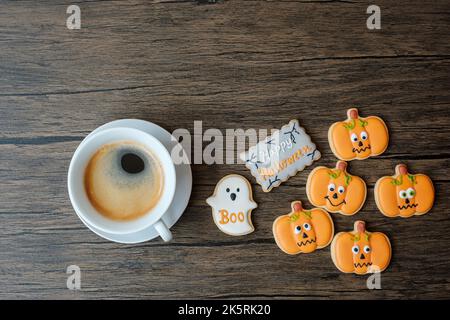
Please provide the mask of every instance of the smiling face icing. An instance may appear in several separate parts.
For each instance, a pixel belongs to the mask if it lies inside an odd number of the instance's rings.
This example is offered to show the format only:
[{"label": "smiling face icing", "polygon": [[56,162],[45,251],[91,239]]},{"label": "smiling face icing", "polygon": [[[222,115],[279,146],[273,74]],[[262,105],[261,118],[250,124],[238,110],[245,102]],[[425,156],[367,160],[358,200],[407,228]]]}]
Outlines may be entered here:
[{"label": "smiling face icing", "polygon": [[348,120],[341,122],[337,122],[331,126],[328,135],[330,146],[336,157],[342,160],[365,159],[371,156],[375,156],[384,152],[388,145],[389,138],[387,128],[383,120],[378,117],[372,116],[365,118],[359,117],[357,108],[348,109]]},{"label": "smiling face icing", "polygon": [[371,254],[371,247],[369,239],[369,235],[366,233],[359,233],[353,237],[354,243],[351,249],[353,254],[353,265],[355,269],[355,273],[359,274],[363,274],[367,273],[369,269],[373,264]]},{"label": "smiling face icing", "polygon": [[290,229],[291,235],[299,248],[303,253],[307,253],[315,251],[317,247],[317,239],[315,231],[311,222],[311,218],[305,212],[301,212],[296,216],[291,218]]},{"label": "smiling face icing", "polygon": [[337,268],[341,271],[347,273],[364,274],[376,271],[384,271],[390,263],[391,257],[391,247],[389,239],[383,233],[377,232],[367,232],[364,221],[355,221],[353,232],[341,232],[336,235],[332,243],[331,248],[332,259]]},{"label": "smiling face icing", "polygon": [[416,192],[413,181],[402,175],[400,179],[400,184],[396,185],[397,203],[397,207],[402,215],[406,216],[410,216],[414,214],[418,205],[416,201]]},{"label": "smiling face icing", "polygon": [[250,233],[254,231],[250,216],[251,214],[251,210],[257,207],[257,205],[253,200],[251,186],[247,179],[239,175],[234,174],[226,176],[220,180],[216,186],[213,196],[207,199],[207,203],[212,207],[212,213],[214,221],[220,230],[231,235],[242,235]]},{"label": "smiling face icing", "polygon": [[338,161],[335,169],[324,167],[318,167],[312,171],[308,178],[307,185],[307,194],[308,198],[313,205],[323,208],[330,212],[338,212],[345,215],[352,215],[358,212],[364,203],[366,198],[367,189],[364,181],[360,177],[351,175],[346,171],[347,163],[344,161]]},{"label": "smiling face icing", "polygon": [[396,175],[389,177],[383,177],[377,181],[375,188],[375,197],[378,208],[383,214],[389,217],[401,216],[402,217],[410,217],[414,215],[419,215],[427,213],[433,207],[434,197],[434,188],[431,180],[428,176],[421,174],[414,175],[409,173],[405,165],[401,164],[396,167]]},{"label": "smiling face icing", "polygon": [[291,204],[292,212],[286,215],[282,215],[275,220],[273,226],[273,233],[277,244],[281,250],[288,254],[309,253],[326,246],[331,242],[334,232],[334,226],[331,218],[327,212],[318,208],[314,208],[311,210],[304,210],[300,201],[296,201]]}]

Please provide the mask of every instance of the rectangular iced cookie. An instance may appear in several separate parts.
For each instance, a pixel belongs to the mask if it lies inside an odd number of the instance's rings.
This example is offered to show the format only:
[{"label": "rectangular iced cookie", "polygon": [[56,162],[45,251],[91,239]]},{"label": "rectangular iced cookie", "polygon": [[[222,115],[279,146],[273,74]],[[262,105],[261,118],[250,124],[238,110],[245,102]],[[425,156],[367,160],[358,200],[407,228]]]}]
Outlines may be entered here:
[{"label": "rectangular iced cookie", "polygon": [[290,122],[254,146],[250,147],[248,151],[242,153],[241,158],[245,163],[246,167],[251,170],[252,175],[256,178],[257,182],[261,185],[264,192],[268,192],[273,188],[278,186],[289,178],[313,163],[321,157],[320,153],[317,149],[315,144],[311,141],[310,137],[299,124],[298,120],[291,120]]}]

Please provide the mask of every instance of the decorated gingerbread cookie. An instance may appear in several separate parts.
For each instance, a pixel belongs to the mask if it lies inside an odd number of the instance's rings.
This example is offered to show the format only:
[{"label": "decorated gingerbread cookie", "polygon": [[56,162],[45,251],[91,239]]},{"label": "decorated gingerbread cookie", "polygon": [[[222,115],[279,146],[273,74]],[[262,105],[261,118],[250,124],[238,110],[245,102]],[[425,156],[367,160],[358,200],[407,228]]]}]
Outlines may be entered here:
[{"label": "decorated gingerbread cookie", "polygon": [[322,156],[303,128],[299,124],[298,120],[291,120],[288,124],[283,126],[280,130],[275,131],[272,135],[261,141],[246,152],[241,154],[241,159],[245,161],[246,167],[250,169],[252,174],[265,192],[269,192],[273,188],[278,186],[290,177],[295,175],[298,171],[302,171],[305,167],[310,165]]},{"label": "decorated gingerbread cookie", "polygon": [[323,208],[330,212],[338,212],[344,215],[354,215],[361,209],[366,199],[367,190],[365,182],[360,177],[352,175],[347,172],[347,162],[343,161],[338,161],[335,168],[330,168],[322,166],[315,168],[310,174],[307,181],[306,190],[309,201],[315,206]]},{"label": "decorated gingerbread cookie", "polygon": [[212,207],[212,213],[214,221],[220,230],[227,234],[235,236],[249,234],[255,230],[251,221],[251,211],[257,207],[257,205],[253,200],[251,186],[247,179],[240,175],[232,174],[222,178],[217,184],[213,195],[205,201]]},{"label": "decorated gingerbread cookie", "polygon": [[370,116],[366,118],[359,118],[358,109],[352,108],[347,111],[348,118],[344,121],[334,123],[330,128],[328,134],[328,138],[331,149],[337,158],[348,161],[356,159],[359,160],[367,159],[368,157],[380,155],[387,149],[389,141],[389,136],[387,127],[385,123],[381,118],[374,116]]},{"label": "decorated gingerbread cookie", "polygon": [[395,175],[391,177],[389,176],[383,177],[378,180],[375,186],[375,200],[380,211],[387,217],[410,217],[414,215],[421,215],[425,214],[432,208],[435,194],[433,183],[429,177],[423,174],[410,174],[405,164],[398,164],[395,169]]},{"label": "decorated gingerbread cookie", "polygon": [[273,232],[275,240],[280,249],[286,253],[292,255],[303,253],[310,253],[327,246],[332,240],[334,233],[334,227],[333,222],[329,214],[324,209],[314,208],[310,210],[305,210],[300,201],[295,201],[291,203],[292,211],[288,214],[280,216],[274,221],[273,228]]},{"label": "decorated gingerbread cookie", "polygon": [[349,232],[339,232],[334,238],[331,245],[331,252],[332,260],[337,268],[344,273],[353,273],[361,275],[369,273],[384,271],[389,265],[391,258],[391,245],[389,239],[385,234],[378,232],[367,232],[364,220],[354,222],[354,230]]}]

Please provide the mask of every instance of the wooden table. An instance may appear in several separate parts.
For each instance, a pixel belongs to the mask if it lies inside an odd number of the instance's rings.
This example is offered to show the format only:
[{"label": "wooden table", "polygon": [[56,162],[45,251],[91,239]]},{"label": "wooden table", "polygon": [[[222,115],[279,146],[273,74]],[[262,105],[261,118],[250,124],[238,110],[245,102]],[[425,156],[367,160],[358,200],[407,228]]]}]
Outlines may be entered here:
[{"label": "wooden table", "polygon": [[[68,0],[0,2],[0,298],[326,298],[349,299],[372,298],[450,298],[450,292],[450,202],[450,4],[447,0],[423,1],[219,1],[212,5],[204,1],[78,1],[82,19],[81,30],[68,30],[66,24]],[[193,165],[194,185],[189,207],[173,229],[174,240],[167,245],[159,239],[137,245],[121,245],[104,240],[87,229],[76,216],[68,199],[66,177],[71,156],[83,137],[101,124],[120,118],[140,118],[159,124],[171,132],[178,128],[193,129],[195,119],[203,121],[203,129],[277,128],[294,118],[299,119],[324,156],[317,164],[332,166],[335,162],[327,141],[327,129],[335,120],[344,119],[346,108],[357,105],[364,115],[380,115],[388,123],[391,135],[390,148],[380,157],[350,163],[351,172],[364,178],[369,188],[368,199],[362,211],[354,218],[333,214],[337,232],[350,229],[355,219],[367,220],[369,229],[386,232],[393,243],[392,265],[382,274],[382,290],[367,290],[366,277],[340,273],[331,262],[329,248],[308,255],[288,256],[276,247],[271,230],[274,217],[288,212],[291,200],[306,200],[305,185],[311,167],[267,194],[263,192],[243,165]],[[378,177],[391,174],[398,162],[406,162],[412,171],[430,174],[436,186],[436,202],[433,210],[425,216],[406,219],[387,219],[379,213],[374,202],[373,187]],[[219,231],[213,222],[209,206],[205,202],[219,179],[228,173],[239,173],[250,179],[259,208],[252,213],[256,231],[248,236],[232,237]],[[81,291],[68,291],[66,268],[74,263],[82,269]],[[367,6],[373,2],[381,7],[381,30],[367,30]]]}]

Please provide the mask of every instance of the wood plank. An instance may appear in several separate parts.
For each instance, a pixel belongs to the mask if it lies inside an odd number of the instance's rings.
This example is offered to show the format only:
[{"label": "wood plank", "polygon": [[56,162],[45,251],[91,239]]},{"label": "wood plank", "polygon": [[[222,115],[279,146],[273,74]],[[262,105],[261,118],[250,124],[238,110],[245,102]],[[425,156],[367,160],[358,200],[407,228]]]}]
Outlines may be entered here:
[{"label": "wood plank", "polygon": [[[4,208],[0,215],[2,219],[2,243],[8,250],[0,255],[0,264],[14,268],[14,274],[6,268],[7,281],[1,283],[7,293],[15,296],[54,297],[74,297],[65,287],[63,268],[73,263],[81,266],[87,288],[75,297],[111,297],[111,293],[126,290],[121,297],[184,297],[187,293],[193,297],[244,297],[289,296],[297,298],[306,297],[328,297],[349,298],[365,287],[365,278],[338,274],[331,263],[327,249],[309,256],[288,257],[278,250],[271,235],[273,218],[288,211],[290,200],[305,199],[304,173],[266,195],[254,183],[255,199],[260,205],[253,216],[257,231],[246,237],[235,238],[222,234],[213,224],[205,198],[213,191],[215,180],[204,182],[204,177],[215,171],[205,166],[194,166],[195,185],[189,207],[180,222],[173,229],[175,240],[167,245],[158,240],[138,245],[118,245],[103,240],[86,229],[73,213],[65,192],[65,174],[67,161],[61,161],[57,158],[70,156],[70,151],[59,155],[60,143],[38,146],[8,146],[19,150],[1,153],[14,155],[18,166],[11,172],[9,181],[0,188]],[[370,187],[366,205],[356,218],[367,220],[371,228],[388,233],[393,243],[395,255],[391,267],[383,276],[383,287],[389,290],[388,297],[406,297],[405,279],[415,272],[442,272],[442,276],[427,277],[427,285],[420,289],[425,281],[422,277],[414,280],[414,294],[407,297],[444,297],[428,289],[443,282],[449,258],[440,254],[434,236],[439,234],[439,243],[447,243],[449,221],[443,213],[448,212],[448,181],[435,181],[437,193],[436,206],[429,215],[408,220],[384,218],[375,208],[373,196],[373,181]],[[414,167],[429,168],[433,178],[439,179],[438,169],[444,175],[448,175],[448,159],[440,164],[433,160],[416,161]],[[338,233],[349,228],[354,219],[333,214]],[[37,148],[43,149],[38,154],[55,157],[49,161],[34,159],[31,167],[27,168],[30,151]],[[384,174],[386,166],[384,161],[369,169],[371,178]],[[188,279],[182,279],[190,268],[199,272]],[[386,295],[367,291],[364,297],[382,297]],[[254,284],[256,273],[265,280]],[[331,290],[342,287],[349,292]],[[242,291],[242,277],[247,289]],[[170,277],[164,272],[170,267]],[[104,286],[109,287],[106,292],[101,291]],[[236,277],[236,282],[230,281],[230,277]],[[284,286],[296,279],[288,288]],[[9,162],[3,157],[1,163]],[[291,274],[294,278],[281,276]],[[434,231],[428,231],[431,224]],[[221,176],[214,173],[216,179]]]},{"label": "wood plank", "polygon": [[[40,94],[48,92],[69,92],[134,88],[164,89],[167,85],[178,83],[181,88],[188,82],[199,87],[215,85],[218,90],[232,74],[236,88],[252,80],[263,81],[257,74],[265,71],[267,65],[289,67],[290,63],[313,60],[318,64],[328,60],[346,61],[353,59],[369,60],[374,57],[402,59],[409,56],[427,59],[435,56],[448,58],[450,54],[448,30],[448,2],[443,0],[424,3],[420,1],[377,1],[382,10],[383,24],[380,33],[366,29],[367,3],[327,2],[307,2],[225,1],[209,6],[199,6],[195,2],[161,3],[152,4],[146,1],[130,1],[84,2],[80,4],[83,13],[82,28],[77,31],[68,30],[65,25],[67,1],[36,2],[30,1],[0,3],[0,17],[3,23],[0,32],[1,45],[0,60],[10,62],[1,66],[2,78],[0,84],[2,94]],[[266,77],[282,80],[282,74],[266,73]],[[224,75],[223,83],[218,75]]]},{"label": "wood plank", "polygon": [[[103,298],[245,298],[339,299],[449,298],[450,238],[449,200],[450,196],[450,44],[449,23],[450,5],[448,1],[376,1],[382,9],[382,30],[370,31],[366,28],[368,2],[334,1],[220,1],[211,5],[203,5],[206,1],[81,1],[82,30],[70,31],[65,26],[67,1],[45,1],[0,2],[0,298],[53,298],[58,299]],[[159,240],[136,245],[121,245],[106,241],[86,229],[76,216],[68,200],[66,174],[72,154],[83,137],[102,123],[121,118],[139,118],[155,122],[170,131],[183,127],[193,133],[194,120],[203,120],[203,129],[276,128],[297,117],[324,155],[317,165],[333,166],[336,160],[327,143],[327,130],[334,121],[343,119],[347,107],[359,106],[363,115],[377,114],[387,121],[391,135],[389,150],[380,157],[351,163],[349,170],[365,179],[369,187],[368,199],[362,211],[355,217],[333,216],[337,232],[349,229],[355,219],[367,220],[369,230],[383,231],[392,239],[393,263],[382,275],[382,290],[367,290],[365,277],[342,274],[332,264],[328,247],[313,254],[290,257],[281,252],[274,242],[271,229],[274,218],[289,211],[289,202],[298,199],[306,201],[305,185],[309,168],[267,194],[262,192],[244,165],[193,165],[194,185],[189,207],[173,229],[174,241],[166,245]],[[412,171],[429,174],[436,186],[436,205],[428,215],[408,219],[387,219],[378,212],[373,197],[373,186],[379,177],[392,174],[393,167],[400,162],[406,162]],[[259,208],[252,213],[256,231],[246,237],[231,237],[221,233],[213,223],[209,207],[205,202],[219,179],[232,172],[242,174],[251,181]],[[71,291],[66,288],[66,266],[78,264],[82,271],[82,291]]]}]

